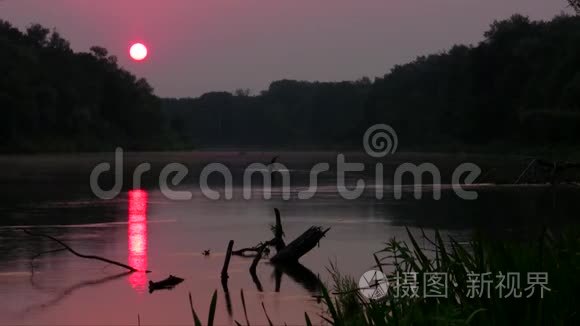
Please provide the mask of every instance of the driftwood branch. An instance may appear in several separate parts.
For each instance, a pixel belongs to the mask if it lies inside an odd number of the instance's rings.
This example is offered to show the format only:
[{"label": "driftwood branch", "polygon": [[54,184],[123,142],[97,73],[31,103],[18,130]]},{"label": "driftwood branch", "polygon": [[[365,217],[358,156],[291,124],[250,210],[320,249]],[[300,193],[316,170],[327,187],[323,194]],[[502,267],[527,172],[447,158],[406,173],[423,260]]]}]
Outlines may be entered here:
[{"label": "driftwood branch", "polygon": [[224,263],[221,274],[221,282],[225,297],[227,310],[230,317],[232,316],[232,305],[228,287],[228,277],[229,279],[228,270],[231,257],[234,241],[230,239],[228,246]]},{"label": "driftwood branch", "polygon": [[44,309],[57,304],[74,293],[75,292],[84,288],[90,287],[103,284],[126,276],[133,272],[129,271],[127,272],[122,272],[122,273],[94,280],[84,281],[78,283],[70,287],[63,290],[55,297],[49,301],[44,303],[31,306],[25,309],[23,313],[28,313],[35,310]]},{"label": "driftwood branch", "polygon": [[269,260],[273,263],[297,263],[298,259],[314,248],[330,229],[323,230],[321,227],[315,226],[311,227],[287,246],[283,240],[284,234],[281,220],[280,211],[276,208],[274,208],[276,219],[276,224],[271,227],[274,238],[265,242],[261,242],[257,245],[253,247],[232,251],[233,255],[250,256],[246,253],[255,253],[255,258],[252,265],[251,271],[255,271],[256,266],[263,255],[268,253],[268,247],[272,246],[276,248],[277,254]]},{"label": "driftwood branch", "polygon": [[20,229],[25,233],[31,236],[41,237],[49,239],[57,243],[70,252],[76,256],[81,258],[97,260],[124,268],[132,272],[144,272],[148,273],[151,271],[145,270],[139,270],[131,266],[115,261],[105,258],[99,256],[91,255],[85,255],[78,252],[73,249],[62,241],[49,235],[37,233],[33,233],[26,229]]},{"label": "driftwood branch", "polygon": [[286,246],[269,260],[273,263],[296,263],[304,255],[314,248],[330,229],[322,230],[322,227],[311,227],[297,238]]},{"label": "driftwood branch", "polygon": [[[317,276],[305,267],[299,264],[298,260],[315,247],[330,229],[330,228],[324,230],[320,227],[316,226],[311,227],[305,232],[293,241],[286,245],[283,239],[284,233],[281,220],[280,211],[275,207],[276,224],[270,227],[275,237],[268,241],[259,243],[253,247],[240,249],[231,252],[231,254],[249,257],[248,253],[255,253],[254,258],[249,269],[250,274],[258,290],[262,293],[262,286],[256,272],[257,267],[263,256],[268,254],[270,247],[275,247],[277,254],[269,260],[275,265],[274,274],[276,282],[276,292],[280,291],[281,280],[284,273],[288,274],[292,279],[301,284],[310,292],[316,292],[320,282]],[[230,260],[226,256],[226,261]],[[224,279],[222,276],[222,283]]]},{"label": "driftwood branch", "polygon": [[263,254],[266,255],[269,253],[269,249],[266,247],[270,246],[270,241],[264,243],[260,243],[253,247],[245,248],[244,248],[237,250],[232,251],[232,255],[246,257],[254,257],[261,251],[262,247],[264,247],[265,246],[267,250],[264,250]]},{"label": "driftwood branch", "polygon": [[260,250],[254,259],[251,265],[250,269],[250,273],[254,275],[256,274],[256,269],[258,264],[262,257],[263,253],[266,248],[266,245],[264,245]]},{"label": "driftwood branch", "polygon": [[224,263],[221,274],[222,283],[227,282],[228,277],[229,278],[228,274],[228,270],[229,264],[231,258],[233,245],[234,245],[234,241],[230,240],[228,244],[226,255],[224,262]]},{"label": "driftwood branch", "polygon": [[171,275],[169,277],[163,280],[156,282],[150,280],[148,285],[149,289],[149,293],[153,293],[154,291],[161,290],[171,290],[184,281],[184,279]]},{"label": "driftwood branch", "polygon": [[[276,278],[281,278],[283,274],[287,275],[295,282],[303,286],[306,290],[312,294],[318,293],[320,289],[321,282],[317,275],[310,270],[306,267],[299,263],[291,263],[289,264],[279,264],[275,266],[274,274]],[[281,280],[276,279],[276,286],[279,293]]]},{"label": "driftwood branch", "polygon": [[64,251],[67,249],[63,248],[58,248],[60,249],[55,249],[41,252],[32,257],[30,260],[31,277],[33,276],[34,272],[34,260],[45,254],[53,253],[58,252]]},{"label": "driftwood branch", "polygon": [[282,227],[280,211],[276,208],[275,209],[276,223],[274,227],[274,236],[275,236],[273,240],[276,251],[278,252],[283,249],[286,245],[283,240],[284,232]]},{"label": "driftwood branch", "polygon": [[245,248],[240,249],[232,251],[232,255],[247,257],[254,257],[259,254],[264,255],[269,255],[269,246],[275,247],[277,252],[278,252],[286,246],[283,239],[284,233],[281,221],[280,211],[276,208],[274,208],[276,219],[276,224],[271,227],[274,234],[274,238],[268,241],[259,243],[253,247]]}]

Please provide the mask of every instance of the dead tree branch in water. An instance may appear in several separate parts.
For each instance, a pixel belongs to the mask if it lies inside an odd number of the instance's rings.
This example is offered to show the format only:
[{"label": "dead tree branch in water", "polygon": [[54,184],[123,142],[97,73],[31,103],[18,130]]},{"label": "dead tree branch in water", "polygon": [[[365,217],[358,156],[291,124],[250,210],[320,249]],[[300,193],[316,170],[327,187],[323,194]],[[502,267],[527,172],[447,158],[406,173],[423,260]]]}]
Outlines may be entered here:
[{"label": "dead tree branch in water", "polygon": [[115,261],[103,257],[92,255],[85,255],[80,253],[76,251],[66,244],[60,240],[49,235],[37,233],[33,233],[26,229],[19,229],[30,236],[43,237],[49,239],[57,243],[70,252],[76,256],[81,258],[97,260],[114,265],[124,268],[132,272],[143,272],[148,273],[151,271],[145,270],[139,270],[131,266]]},{"label": "dead tree branch in water", "polygon": [[277,251],[276,255],[269,260],[273,263],[294,263],[298,262],[298,259],[315,247],[330,229],[323,230],[321,227],[315,226],[311,227],[288,245],[286,245],[283,239],[284,233],[279,210],[275,207],[276,224],[271,227],[272,231],[274,234],[274,238],[265,242],[261,242],[254,247],[241,249],[236,251],[232,251],[232,254],[246,256],[246,252],[255,252],[256,254],[251,270],[255,270],[257,264],[263,255],[267,253],[269,245],[275,247]]},{"label": "dead tree branch in water", "polygon": [[322,227],[311,227],[301,235],[278,252],[275,256],[269,260],[273,263],[282,263],[286,264],[291,263],[297,263],[300,258],[314,248],[331,228],[322,231]]},{"label": "dead tree branch in water", "polygon": [[25,309],[23,313],[28,313],[32,311],[37,310],[44,309],[57,304],[75,292],[81,289],[85,288],[99,285],[121,278],[126,276],[132,273],[131,271],[113,275],[94,280],[84,281],[69,287],[60,292],[56,297],[49,301],[41,304],[31,306]]},{"label": "dead tree branch in water", "polygon": [[[268,255],[270,251],[268,247],[272,246],[276,248],[277,252],[284,248],[285,244],[283,239],[284,233],[281,222],[280,211],[276,208],[274,208],[275,213],[276,217],[276,224],[271,226],[272,231],[274,234],[274,238],[268,241],[259,243],[253,247],[240,249],[231,252],[234,255],[248,257],[254,257],[258,255]],[[254,253],[254,255],[248,255],[248,253]]]},{"label": "dead tree branch in water", "polygon": [[279,292],[280,290],[281,279],[284,274],[290,277],[295,283],[299,284],[306,290],[312,294],[318,294],[320,289],[321,282],[317,275],[310,270],[306,267],[299,263],[294,263],[290,264],[281,264],[275,265],[274,275],[276,283],[276,292]]},{"label": "dead tree branch in water", "polygon": [[64,248],[58,248],[60,249],[55,249],[41,252],[32,257],[31,257],[30,261],[31,277],[33,277],[34,271],[34,261],[41,256],[46,254],[59,252],[67,250]]},{"label": "dead tree branch in water", "polygon": [[154,291],[163,290],[171,290],[184,281],[184,279],[173,275],[170,275],[169,277],[163,280],[156,282],[150,280],[148,285],[149,289],[149,293],[153,293]]},{"label": "dead tree branch in water", "polygon": [[228,272],[229,265],[232,253],[234,242],[233,240],[230,240],[228,244],[226,255],[224,262],[224,263],[221,274],[221,280],[223,288],[225,292],[228,292],[227,281],[229,277]]},{"label": "dead tree branch in water", "polygon": [[34,272],[35,268],[34,263],[35,260],[41,256],[46,254],[59,252],[63,251],[67,251],[66,250],[65,248],[58,248],[60,249],[55,249],[41,252],[30,258],[30,277],[29,279],[31,286],[39,290],[44,290],[44,289],[36,284],[34,280],[35,273]]},{"label": "dead tree branch in water", "polygon": [[274,227],[273,226],[274,239],[272,240],[275,247],[277,251],[278,252],[283,249],[286,245],[283,239],[284,233],[282,226],[281,219],[280,211],[276,208],[275,209],[276,223]]},{"label": "dead tree branch in water", "polygon": [[275,207],[276,223],[270,227],[275,237],[268,241],[259,243],[254,247],[237,250],[232,252],[232,254],[247,257],[249,252],[255,253],[249,272],[258,290],[262,293],[262,286],[256,272],[259,263],[263,256],[269,254],[269,247],[275,247],[277,252],[275,256],[270,259],[270,262],[275,265],[276,292],[280,290],[282,274],[287,273],[294,280],[303,285],[309,292],[315,292],[318,288],[320,282],[316,276],[309,270],[305,267],[299,264],[298,260],[315,247],[330,229],[330,228],[324,230],[320,227],[316,226],[311,227],[287,246],[283,240],[284,234],[279,210]]},{"label": "dead tree branch in water", "polygon": [[226,301],[226,307],[229,315],[232,316],[232,305],[229,293],[228,284],[228,277],[229,279],[228,270],[231,257],[234,241],[230,240],[228,244],[226,255],[224,263],[221,274],[221,281]]},{"label": "dead tree branch in water", "polygon": [[232,255],[246,257],[254,257],[258,254],[259,254],[262,248],[266,246],[266,251],[262,253],[265,255],[269,254],[269,249],[267,249],[268,245],[269,247],[269,241],[265,243],[258,243],[256,246],[247,248],[243,248],[238,250],[232,251]]},{"label": "dead tree branch in water", "polygon": [[262,257],[263,253],[266,248],[267,247],[263,246],[254,259],[252,263],[250,268],[250,272],[251,274],[256,275],[256,269],[258,264]]}]

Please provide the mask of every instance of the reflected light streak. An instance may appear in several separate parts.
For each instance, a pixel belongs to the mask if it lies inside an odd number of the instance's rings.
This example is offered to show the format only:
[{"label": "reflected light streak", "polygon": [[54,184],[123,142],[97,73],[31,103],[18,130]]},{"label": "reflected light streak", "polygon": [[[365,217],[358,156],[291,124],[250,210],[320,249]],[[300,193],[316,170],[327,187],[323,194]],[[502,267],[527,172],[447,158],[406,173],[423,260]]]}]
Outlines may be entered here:
[{"label": "reflected light streak", "polygon": [[[128,215],[128,264],[133,267],[139,270],[147,270],[147,209],[148,195],[146,191],[142,190],[129,190]],[[145,272],[135,272],[130,275],[129,280],[131,286],[139,292],[146,292],[147,288],[147,277]]]}]

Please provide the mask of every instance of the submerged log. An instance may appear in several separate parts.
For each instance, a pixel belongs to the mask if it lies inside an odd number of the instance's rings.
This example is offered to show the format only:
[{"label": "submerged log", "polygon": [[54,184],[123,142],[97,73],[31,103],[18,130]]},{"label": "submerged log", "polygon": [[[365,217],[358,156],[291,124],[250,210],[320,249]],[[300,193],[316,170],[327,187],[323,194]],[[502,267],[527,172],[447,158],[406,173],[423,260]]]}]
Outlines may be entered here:
[{"label": "submerged log", "polygon": [[268,254],[269,247],[276,247],[277,254],[269,260],[275,265],[276,292],[280,290],[281,281],[283,273],[287,273],[292,279],[304,285],[306,289],[312,292],[316,292],[319,282],[318,278],[313,273],[297,262],[300,258],[314,248],[330,229],[330,228],[323,230],[322,227],[315,226],[310,228],[292,242],[286,245],[283,239],[284,233],[279,210],[275,207],[276,224],[271,226],[274,238],[268,241],[259,243],[255,247],[241,249],[233,252],[231,254],[246,256],[248,252],[256,253],[249,270],[252,279],[256,285],[258,291],[263,292],[262,286],[256,272],[259,263],[263,256]]},{"label": "submerged log", "polygon": [[330,229],[322,230],[322,227],[311,227],[301,235],[278,252],[275,256],[269,260],[273,263],[284,263],[282,264],[296,263],[304,255],[314,248]]},{"label": "submerged log", "polygon": [[157,290],[168,290],[172,289],[176,286],[184,281],[184,279],[171,275],[169,277],[159,282],[149,281],[149,293],[151,293]]}]

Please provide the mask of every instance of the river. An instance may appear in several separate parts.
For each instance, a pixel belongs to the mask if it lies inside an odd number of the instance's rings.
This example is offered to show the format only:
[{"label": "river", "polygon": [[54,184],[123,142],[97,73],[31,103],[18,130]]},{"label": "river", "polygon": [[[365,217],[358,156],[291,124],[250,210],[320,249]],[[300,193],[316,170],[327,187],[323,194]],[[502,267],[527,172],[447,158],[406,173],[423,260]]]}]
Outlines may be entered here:
[{"label": "river", "polygon": [[[309,169],[318,161],[336,163],[336,152],[314,153],[284,152],[222,152],[164,153],[130,153],[125,156],[123,184],[119,195],[112,199],[101,199],[90,190],[89,181],[91,170],[101,162],[113,162],[113,153],[97,154],[6,156],[0,158],[0,294],[0,324],[37,325],[137,325],[138,315],[142,325],[191,325],[192,321],[188,298],[190,292],[198,315],[205,320],[213,291],[218,291],[216,323],[222,325],[245,320],[240,298],[240,290],[244,291],[250,322],[254,324],[266,324],[262,301],[274,324],[304,324],[304,311],[314,316],[325,312],[313,296],[312,279],[331,280],[327,269],[335,262],[340,271],[356,280],[374,265],[372,253],[383,248],[386,241],[394,237],[406,239],[405,225],[416,231],[421,227],[430,232],[435,228],[459,238],[466,238],[473,229],[492,230],[495,235],[517,236],[546,224],[560,227],[573,218],[580,205],[577,188],[569,187],[556,191],[544,186],[496,186],[492,184],[475,188],[479,194],[477,200],[462,200],[448,187],[443,187],[441,200],[434,200],[428,187],[422,199],[412,198],[412,187],[404,187],[403,199],[396,200],[392,186],[384,185],[383,199],[377,199],[373,165],[365,158],[368,170],[348,176],[347,184],[354,185],[358,177],[366,180],[367,188],[358,199],[345,200],[337,190],[335,168],[320,177],[316,194],[310,199],[299,199],[297,194],[307,188]],[[313,225],[332,228],[320,244],[300,260],[304,269],[293,272],[278,272],[265,259],[257,268],[259,284],[248,273],[252,259],[233,256],[229,269],[230,309],[219,279],[228,241],[235,240],[235,248],[248,247],[271,238],[270,225],[274,223],[274,207],[281,211],[286,243]],[[242,168],[253,162],[267,163],[275,155],[280,155],[278,161],[285,164],[292,175],[289,200],[284,200],[282,188],[274,183],[272,198],[264,200],[262,188],[255,188],[250,199],[243,199]],[[205,197],[198,184],[201,168],[212,162],[219,162],[231,169],[234,179],[231,199],[212,200]],[[462,162],[481,161],[483,173],[495,165],[508,165],[505,158],[408,154],[402,154],[388,161],[384,175],[389,175],[394,164],[406,161],[433,161],[445,171]],[[45,253],[30,261],[35,255],[61,247],[46,239],[28,236],[17,229],[24,226],[35,232],[49,234],[62,240],[81,253],[106,257],[151,272],[126,275],[123,269],[92,260],[82,259],[64,251]],[[171,201],[158,187],[159,170],[169,162],[180,162],[189,168],[188,177],[173,189],[192,192],[192,199]],[[172,290],[148,292],[147,281],[164,279],[171,274],[184,278],[184,282]],[[151,162],[152,167],[137,190],[131,185],[132,171],[141,162]],[[224,193],[219,178],[210,180],[211,187]],[[514,166],[526,166],[522,160],[515,159]],[[208,257],[201,254],[206,248],[212,252]],[[361,157],[353,154],[347,157],[354,161]]]}]

